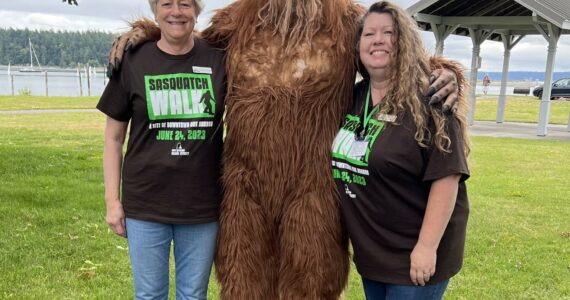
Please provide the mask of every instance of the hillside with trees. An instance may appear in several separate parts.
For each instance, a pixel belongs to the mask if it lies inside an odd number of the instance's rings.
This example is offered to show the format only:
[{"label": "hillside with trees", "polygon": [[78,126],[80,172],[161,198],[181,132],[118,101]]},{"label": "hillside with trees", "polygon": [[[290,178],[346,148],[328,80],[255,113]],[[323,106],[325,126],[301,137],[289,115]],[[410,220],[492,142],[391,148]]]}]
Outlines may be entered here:
[{"label": "hillside with trees", "polygon": [[107,64],[107,54],[116,35],[110,33],[90,31],[82,32],[42,31],[32,30],[0,29],[0,65],[27,65],[30,63],[29,40],[30,39],[41,65],[46,66],[71,67],[81,64],[89,64],[95,66],[102,66]]}]

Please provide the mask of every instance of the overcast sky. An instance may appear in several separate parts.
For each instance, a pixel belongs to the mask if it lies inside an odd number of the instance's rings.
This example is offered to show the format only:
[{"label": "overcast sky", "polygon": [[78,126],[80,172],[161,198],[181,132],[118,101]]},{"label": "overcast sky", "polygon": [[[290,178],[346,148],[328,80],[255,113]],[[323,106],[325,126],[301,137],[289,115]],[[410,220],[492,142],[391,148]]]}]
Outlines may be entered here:
[{"label": "overcast sky", "polygon": [[[5,28],[53,29],[100,30],[115,32],[121,32],[128,28],[127,21],[143,16],[152,17],[147,0],[77,0],[80,6],[73,6],[65,4],[60,0],[0,0],[0,27]],[[547,43],[542,36],[527,36],[512,50],[510,66],[510,70],[531,71],[544,71],[547,54]],[[446,39],[444,55],[458,60],[466,67],[470,67],[472,43],[468,37],[452,37]],[[503,49],[502,43],[487,41],[481,47],[482,66],[481,71],[502,71]],[[570,59],[565,58],[570,51],[570,36],[562,36],[559,40],[555,71],[570,71]],[[205,29],[213,10],[229,4],[231,0],[205,0],[206,5],[205,10],[198,18],[198,28]],[[428,50],[433,52],[435,47],[435,40],[431,32],[423,34],[425,44]],[[408,7],[417,1],[414,0],[393,0],[403,7]],[[374,0],[357,1],[366,6],[373,4]]]}]

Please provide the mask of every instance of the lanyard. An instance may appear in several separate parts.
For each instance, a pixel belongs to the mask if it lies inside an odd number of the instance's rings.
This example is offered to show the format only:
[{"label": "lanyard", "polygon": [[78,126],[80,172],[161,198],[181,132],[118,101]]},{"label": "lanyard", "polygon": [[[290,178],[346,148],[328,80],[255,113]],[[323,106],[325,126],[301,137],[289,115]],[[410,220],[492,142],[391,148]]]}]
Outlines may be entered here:
[{"label": "lanyard", "polygon": [[370,113],[368,113],[369,101],[370,101],[371,93],[371,86],[369,83],[369,87],[365,103],[364,119],[363,124],[363,128],[361,132],[360,133],[360,137],[364,139],[364,134],[366,133],[368,124],[373,115],[377,113],[379,108],[378,106],[374,106],[374,107]]}]

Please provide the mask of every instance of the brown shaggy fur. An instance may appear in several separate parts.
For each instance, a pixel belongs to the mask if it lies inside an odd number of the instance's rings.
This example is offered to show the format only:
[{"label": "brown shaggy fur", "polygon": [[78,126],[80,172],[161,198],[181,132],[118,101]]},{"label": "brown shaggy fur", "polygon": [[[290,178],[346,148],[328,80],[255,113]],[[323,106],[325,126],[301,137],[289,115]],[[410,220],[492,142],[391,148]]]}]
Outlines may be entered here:
[{"label": "brown shaggy fur", "polygon": [[[200,35],[211,43],[227,50],[228,89],[226,123],[228,127],[224,150],[224,199],[222,203],[216,265],[223,300],[256,300],[293,299],[328,300],[338,299],[347,282],[349,264],[348,241],[341,225],[339,201],[330,166],[331,145],[352,96],[356,68],[355,59],[356,28],[359,17],[365,9],[349,0],[238,0],[213,15],[211,26]],[[432,60],[433,65],[442,65],[442,60]]]},{"label": "brown shaggy fur", "polygon": [[341,225],[339,203],[330,165],[330,147],[351,96],[355,73],[354,54],[355,35],[358,16],[363,12],[362,8],[347,0],[322,1],[318,0],[240,0],[217,12],[213,17],[211,26],[202,33],[204,38],[227,49],[227,62],[229,89],[226,100],[227,108],[226,122],[228,127],[224,153],[224,177],[225,192],[221,210],[219,240],[216,261],[217,274],[222,286],[222,299],[337,299],[346,285],[349,263],[347,240]]}]

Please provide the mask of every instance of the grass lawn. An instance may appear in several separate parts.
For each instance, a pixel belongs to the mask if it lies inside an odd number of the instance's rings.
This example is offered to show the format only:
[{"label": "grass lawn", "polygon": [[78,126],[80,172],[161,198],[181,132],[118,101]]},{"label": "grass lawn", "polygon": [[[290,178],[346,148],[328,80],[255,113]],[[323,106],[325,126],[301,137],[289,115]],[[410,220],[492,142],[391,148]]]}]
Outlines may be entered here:
[{"label": "grass lawn", "polygon": [[[540,102],[535,96],[507,96],[505,111],[505,122],[538,123]],[[498,96],[489,96],[489,98],[478,98],[476,102],[475,119],[476,120],[496,121],[498,102]],[[562,100],[551,100],[549,124],[568,124],[570,111],[570,101]]]},{"label": "grass lawn", "polygon": [[[0,115],[0,229],[0,299],[132,299],[132,286],[126,241],[112,234],[104,222],[103,184],[101,163],[104,116],[99,113],[54,113],[37,115]],[[471,162],[472,176],[468,181],[471,207],[464,269],[451,282],[445,299],[570,299],[570,190],[570,144],[565,142],[473,137]],[[359,278],[353,267],[346,299],[364,299]],[[218,288],[212,276],[209,292],[209,299],[218,299]],[[21,109],[10,106],[0,99],[4,109]]]},{"label": "grass lawn", "polygon": [[92,109],[96,107],[99,97],[94,96],[90,97],[56,97],[34,96],[0,96],[0,110],[18,110],[41,109]]},{"label": "grass lawn", "polygon": [[[16,110],[39,109],[78,109],[95,108],[99,97],[52,97],[30,96],[0,96],[0,110]],[[531,96],[507,96],[505,115],[505,122],[512,122],[537,123],[538,119],[540,101],[535,97]],[[482,97],[477,99],[475,120],[495,121],[498,103],[498,96],[489,96],[489,98]],[[560,100],[554,100],[551,102],[550,119],[550,124],[567,124],[570,112],[570,101]]]}]

